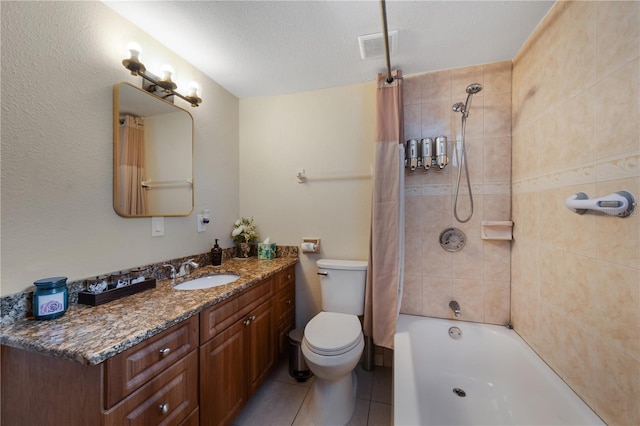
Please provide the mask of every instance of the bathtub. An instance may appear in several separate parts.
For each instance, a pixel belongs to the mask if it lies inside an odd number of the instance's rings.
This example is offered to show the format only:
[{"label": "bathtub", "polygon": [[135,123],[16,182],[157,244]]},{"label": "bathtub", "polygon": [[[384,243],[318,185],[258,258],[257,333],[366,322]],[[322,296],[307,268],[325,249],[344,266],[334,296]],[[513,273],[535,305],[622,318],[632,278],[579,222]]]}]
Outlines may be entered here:
[{"label": "bathtub", "polygon": [[394,425],[600,425],[604,424],[590,409],[527,345],[515,332],[505,327],[399,314],[395,337],[394,366]]}]

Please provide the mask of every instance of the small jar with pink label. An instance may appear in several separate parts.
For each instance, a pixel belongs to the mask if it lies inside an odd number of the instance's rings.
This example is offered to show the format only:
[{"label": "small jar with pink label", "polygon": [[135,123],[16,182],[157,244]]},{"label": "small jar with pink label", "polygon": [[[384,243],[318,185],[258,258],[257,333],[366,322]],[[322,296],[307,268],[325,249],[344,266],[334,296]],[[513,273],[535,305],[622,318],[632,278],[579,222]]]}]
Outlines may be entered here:
[{"label": "small jar with pink label", "polygon": [[61,317],[66,311],[68,307],[68,298],[67,277],[52,277],[38,280],[34,282],[35,289],[33,300],[33,311],[34,317],[38,320],[51,320]]}]

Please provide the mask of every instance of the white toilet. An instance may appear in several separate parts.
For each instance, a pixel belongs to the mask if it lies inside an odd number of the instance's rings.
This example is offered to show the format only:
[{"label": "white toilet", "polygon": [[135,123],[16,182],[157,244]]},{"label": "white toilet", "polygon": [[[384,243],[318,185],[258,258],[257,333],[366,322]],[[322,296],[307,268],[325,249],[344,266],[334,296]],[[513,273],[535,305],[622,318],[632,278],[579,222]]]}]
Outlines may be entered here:
[{"label": "white toilet", "polygon": [[322,259],[317,261],[318,271],[321,283],[322,311],[310,320],[304,330],[304,335],[301,345],[302,352],[308,366],[315,376],[310,403],[310,411],[315,425],[344,425],[350,420],[355,409],[357,382],[354,369],[360,360],[364,347],[364,341],[361,323],[358,317],[364,313],[365,284],[367,265],[367,261],[357,261]]}]

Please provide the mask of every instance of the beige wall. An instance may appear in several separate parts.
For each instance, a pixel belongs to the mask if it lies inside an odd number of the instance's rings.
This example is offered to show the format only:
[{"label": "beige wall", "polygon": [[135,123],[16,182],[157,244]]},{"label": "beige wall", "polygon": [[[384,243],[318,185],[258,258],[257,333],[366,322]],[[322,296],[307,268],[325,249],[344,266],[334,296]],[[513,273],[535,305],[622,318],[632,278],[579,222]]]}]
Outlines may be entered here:
[{"label": "beige wall", "polygon": [[[224,246],[231,246],[229,234],[239,209],[238,182],[238,100],[199,71],[99,2],[1,2],[2,69],[1,248],[1,295],[7,295],[31,288],[34,280],[51,276],[67,276],[71,280],[209,250],[214,237],[220,238]],[[151,238],[151,218],[125,219],[117,215],[112,208],[112,87],[124,80],[139,86],[141,79],[130,75],[121,64],[129,41],[137,41],[143,48],[142,59],[151,71],[166,61],[174,66],[178,83],[192,79],[201,83],[203,102],[199,108],[191,108],[179,99],[175,104],[189,109],[195,121],[195,208],[191,217],[165,218],[165,236]],[[197,233],[196,214],[203,209],[211,209],[212,220],[206,233]]]},{"label": "beige wall", "polygon": [[515,239],[512,254],[512,317],[516,330],[575,391],[609,424],[640,425],[640,210],[627,218],[574,214],[565,207],[566,197],[582,191],[594,198],[625,189],[640,197],[640,88],[640,2],[629,2],[558,2],[514,60],[513,77],[513,213],[515,224]]},{"label": "beige wall", "polygon": [[[509,322],[510,272],[510,241],[481,240],[481,221],[510,220],[511,136],[511,61],[489,64],[408,76],[404,86],[405,139],[447,136],[451,152],[461,140],[461,113],[452,111],[452,104],[466,100],[466,87],[473,82],[483,84],[483,90],[474,96],[466,127],[466,150],[474,203],[474,214],[468,223],[459,223],[453,216],[453,204],[458,171],[458,157],[450,152],[449,156],[451,163],[442,171],[437,170],[406,172],[406,224],[405,277],[402,313],[449,318],[454,316],[448,305],[451,300],[457,300],[461,307],[461,319],[470,321],[503,324]],[[467,236],[466,246],[459,252],[447,252],[440,246],[439,237],[443,230],[452,226],[461,229]],[[468,215],[469,205],[466,181],[463,171],[459,196],[458,218],[464,219]]]},{"label": "beige wall", "polygon": [[[299,245],[304,237],[321,237],[321,254],[301,254],[297,272],[297,326],[301,327],[321,310],[321,300],[315,262],[320,258],[355,259],[367,260],[370,222],[371,179],[345,177],[350,175],[369,174],[372,163],[375,120],[375,83],[368,83],[295,94],[240,100],[240,211],[241,215],[254,217],[263,238],[270,237],[276,244]],[[296,176],[299,169],[305,169],[308,179],[307,183],[298,183]]]}]

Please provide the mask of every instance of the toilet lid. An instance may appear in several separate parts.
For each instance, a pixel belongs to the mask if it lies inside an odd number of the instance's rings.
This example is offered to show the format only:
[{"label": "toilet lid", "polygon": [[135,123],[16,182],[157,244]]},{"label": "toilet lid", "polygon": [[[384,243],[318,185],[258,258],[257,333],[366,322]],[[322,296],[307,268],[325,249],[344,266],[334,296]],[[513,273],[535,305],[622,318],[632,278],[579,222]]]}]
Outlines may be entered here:
[{"label": "toilet lid", "polygon": [[345,352],[351,349],[359,343],[362,335],[362,331],[361,324],[357,316],[349,314],[326,312],[321,312],[308,322],[304,330],[304,337],[309,348],[314,352],[324,355],[337,355]]}]

